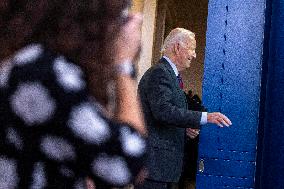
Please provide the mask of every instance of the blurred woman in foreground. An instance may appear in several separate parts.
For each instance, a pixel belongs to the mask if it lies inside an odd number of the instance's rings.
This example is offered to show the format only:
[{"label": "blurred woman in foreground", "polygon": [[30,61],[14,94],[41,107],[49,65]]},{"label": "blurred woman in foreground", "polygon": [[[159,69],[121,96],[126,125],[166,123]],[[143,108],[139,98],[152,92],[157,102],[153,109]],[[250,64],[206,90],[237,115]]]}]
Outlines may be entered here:
[{"label": "blurred woman in foreground", "polygon": [[[125,11],[129,3],[125,0],[120,1],[112,0],[1,0],[0,6],[0,126],[0,188],[86,188],[85,178],[89,177],[96,182],[96,188],[109,188],[113,186],[123,186],[136,181],[143,170],[143,162],[146,145],[143,137],[146,133],[138,101],[135,92],[132,63],[139,50],[140,44],[140,29],[142,20],[140,16],[126,16]],[[106,91],[107,85],[110,80],[114,80],[116,85],[116,108],[114,119],[110,119],[102,112],[98,102],[107,104]]]}]

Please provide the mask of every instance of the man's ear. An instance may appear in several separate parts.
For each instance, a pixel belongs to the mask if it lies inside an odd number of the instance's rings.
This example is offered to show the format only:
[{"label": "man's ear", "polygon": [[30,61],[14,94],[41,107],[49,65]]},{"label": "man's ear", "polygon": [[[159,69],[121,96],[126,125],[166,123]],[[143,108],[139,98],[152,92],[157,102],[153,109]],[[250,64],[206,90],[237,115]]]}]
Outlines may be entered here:
[{"label": "man's ear", "polygon": [[178,53],[180,49],[180,44],[178,42],[174,44],[174,54],[178,54]]}]

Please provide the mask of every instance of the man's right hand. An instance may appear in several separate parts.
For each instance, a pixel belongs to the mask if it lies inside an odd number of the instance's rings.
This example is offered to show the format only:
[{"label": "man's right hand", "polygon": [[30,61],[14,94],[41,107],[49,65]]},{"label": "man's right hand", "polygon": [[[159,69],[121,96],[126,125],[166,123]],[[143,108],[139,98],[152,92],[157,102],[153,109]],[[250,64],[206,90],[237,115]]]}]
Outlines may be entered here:
[{"label": "man's right hand", "polygon": [[212,123],[218,125],[219,127],[223,127],[226,126],[228,127],[233,124],[232,123],[224,114],[218,112],[214,112],[212,113],[208,113],[207,116],[207,121],[208,123]]}]

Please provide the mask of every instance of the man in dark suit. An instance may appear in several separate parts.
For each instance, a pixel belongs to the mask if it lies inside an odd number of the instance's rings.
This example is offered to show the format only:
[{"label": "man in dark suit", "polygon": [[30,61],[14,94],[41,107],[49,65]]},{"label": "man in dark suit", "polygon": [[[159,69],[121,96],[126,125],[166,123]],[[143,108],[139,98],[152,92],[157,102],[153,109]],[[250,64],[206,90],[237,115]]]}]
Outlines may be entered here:
[{"label": "man in dark suit", "polygon": [[[196,56],[195,50],[196,46],[195,34],[183,28],[177,28],[172,30],[165,40],[162,51],[164,56],[159,62],[145,73],[140,81],[138,89],[148,130],[148,137],[149,149],[147,161],[148,169],[149,173],[143,185],[135,188],[140,189],[170,189],[174,183],[178,183],[182,170],[185,136],[185,128],[192,128],[199,129],[201,125],[208,123],[215,123],[221,127],[231,125],[230,120],[224,115],[217,112],[211,113],[194,111],[188,110],[186,98],[182,89],[183,83],[179,73],[189,67],[191,62]],[[198,135],[198,130],[196,130],[196,135]]]}]

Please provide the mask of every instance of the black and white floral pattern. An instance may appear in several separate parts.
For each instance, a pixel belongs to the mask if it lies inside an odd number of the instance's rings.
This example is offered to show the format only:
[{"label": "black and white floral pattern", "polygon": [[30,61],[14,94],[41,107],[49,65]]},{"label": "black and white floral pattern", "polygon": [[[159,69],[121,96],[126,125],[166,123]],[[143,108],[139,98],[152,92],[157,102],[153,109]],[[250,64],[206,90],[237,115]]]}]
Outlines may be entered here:
[{"label": "black and white floral pattern", "polygon": [[19,178],[19,176],[17,172],[17,164],[15,160],[10,158],[7,158],[2,156],[1,158],[0,156],[0,188],[11,189],[16,188],[18,184]]},{"label": "black and white floral pattern", "polygon": [[57,81],[61,84],[64,89],[68,91],[68,90],[72,90],[77,91],[82,89],[86,87],[86,85],[85,81],[82,80],[83,73],[79,67],[73,64],[68,63],[64,57],[62,56],[60,57],[55,59],[54,61],[54,65],[53,67],[57,77]]},{"label": "black and white floral pattern", "polygon": [[106,118],[99,110],[96,102],[88,96],[84,74],[80,67],[72,63],[62,56],[53,54],[39,44],[31,44],[20,50],[0,67],[0,116],[1,126],[0,132],[1,136],[0,141],[0,188],[10,189],[21,188],[41,189],[48,188],[86,188],[85,178],[89,177],[98,183],[97,189],[102,188],[109,188],[113,186],[122,186],[132,182],[143,166],[143,162],[146,149],[145,140],[127,124],[118,124]]},{"label": "black and white floral pattern", "polygon": [[25,121],[25,124],[29,126],[38,125],[45,122],[52,117],[55,111],[56,107],[55,102],[50,96],[48,93],[48,91],[43,85],[38,82],[26,82],[24,83],[20,83],[17,88],[15,92],[11,95],[10,102],[13,112]]}]

